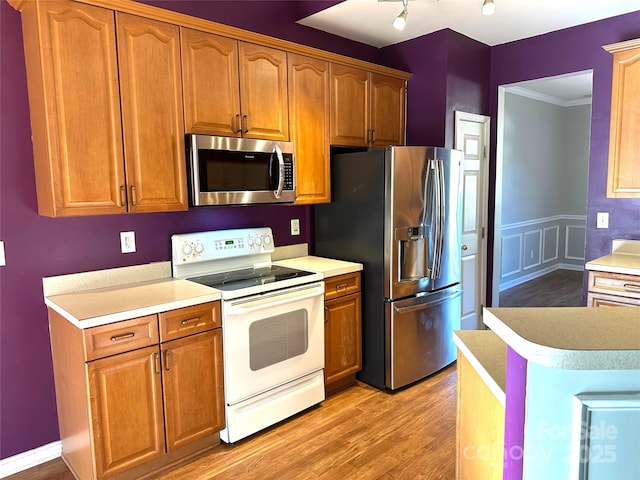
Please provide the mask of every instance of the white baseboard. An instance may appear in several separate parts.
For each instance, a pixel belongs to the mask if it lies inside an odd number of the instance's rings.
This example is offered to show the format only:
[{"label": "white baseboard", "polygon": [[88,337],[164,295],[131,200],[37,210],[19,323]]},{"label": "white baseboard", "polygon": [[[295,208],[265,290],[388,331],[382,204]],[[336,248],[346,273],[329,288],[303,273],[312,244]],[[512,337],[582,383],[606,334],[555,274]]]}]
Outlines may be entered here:
[{"label": "white baseboard", "polygon": [[552,272],[560,269],[569,270],[579,271],[583,271],[584,269],[583,265],[578,265],[570,264],[560,263],[554,265],[527,275],[522,276],[507,282],[502,283],[499,288],[499,292],[502,292],[519,285]]},{"label": "white baseboard", "polygon": [[61,441],[56,441],[29,451],[25,452],[0,460],[0,478],[4,478],[14,474],[28,469],[57,458],[61,456]]}]

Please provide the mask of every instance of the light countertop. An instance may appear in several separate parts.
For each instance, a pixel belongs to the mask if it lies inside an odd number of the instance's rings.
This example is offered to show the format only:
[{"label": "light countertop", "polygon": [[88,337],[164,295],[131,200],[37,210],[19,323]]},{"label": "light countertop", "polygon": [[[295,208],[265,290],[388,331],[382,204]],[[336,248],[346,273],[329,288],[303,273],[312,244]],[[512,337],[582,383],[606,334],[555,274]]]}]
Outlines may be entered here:
[{"label": "light countertop", "polygon": [[327,278],[339,275],[361,271],[363,268],[362,264],[358,263],[313,256],[304,256],[284,260],[280,260],[272,263],[279,265],[304,270],[321,273]]},{"label": "light countertop", "polygon": [[[44,303],[79,328],[87,328],[218,300],[222,297],[219,290],[192,282],[172,278],[170,261],[149,264],[43,278]],[[362,270],[362,264],[305,255],[275,262],[275,264],[321,273],[324,278]]]},{"label": "light countertop", "polygon": [[81,291],[45,297],[45,304],[60,314],[79,328],[88,328],[96,326],[209,302],[221,299],[219,291],[190,281],[167,278]]},{"label": "light countertop", "polygon": [[640,275],[640,240],[613,240],[612,245],[612,253],[587,262],[585,268],[589,270],[632,275]]},{"label": "light countertop", "polygon": [[619,370],[640,369],[640,307],[538,307],[536,308],[488,308],[484,310],[484,323],[509,346],[527,360],[545,366],[564,369],[587,370]]}]

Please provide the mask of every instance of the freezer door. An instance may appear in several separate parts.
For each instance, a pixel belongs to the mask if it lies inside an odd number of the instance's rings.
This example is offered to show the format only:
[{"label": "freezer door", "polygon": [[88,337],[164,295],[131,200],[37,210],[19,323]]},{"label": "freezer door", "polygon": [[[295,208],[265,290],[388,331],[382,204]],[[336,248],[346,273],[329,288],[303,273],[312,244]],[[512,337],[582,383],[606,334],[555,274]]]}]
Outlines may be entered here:
[{"label": "freezer door", "polygon": [[460,328],[461,295],[462,291],[460,284],[438,292],[387,303],[387,320],[385,382],[388,389],[394,390],[421,379],[439,370],[456,360],[456,348],[453,342],[452,331]]}]

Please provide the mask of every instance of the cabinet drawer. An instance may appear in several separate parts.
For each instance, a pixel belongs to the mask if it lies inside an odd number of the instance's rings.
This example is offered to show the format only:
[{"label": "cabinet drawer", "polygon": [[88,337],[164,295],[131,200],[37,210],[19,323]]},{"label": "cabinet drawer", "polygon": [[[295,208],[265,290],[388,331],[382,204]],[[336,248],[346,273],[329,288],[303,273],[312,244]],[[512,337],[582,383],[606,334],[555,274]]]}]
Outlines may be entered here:
[{"label": "cabinet drawer", "polygon": [[610,295],[589,292],[587,298],[587,307],[601,307],[624,306],[640,306],[640,299],[616,295]]},{"label": "cabinet drawer", "polygon": [[211,302],[207,303],[165,312],[159,314],[160,319],[159,323],[160,327],[160,341],[163,342],[206,331],[221,326],[221,321],[220,302]]},{"label": "cabinet drawer", "polygon": [[85,357],[87,361],[93,360],[129,351],[159,343],[158,342],[158,323],[156,314],[133,319],[90,328],[83,331],[85,347]]},{"label": "cabinet drawer", "polygon": [[356,293],[360,291],[360,272],[355,272],[325,279],[325,300],[329,300],[351,294]]},{"label": "cabinet drawer", "polygon": [[594,292],[621,296],[633,299],[640,299],[640,277],[635,275],[615,274],[613,273],[589,271],[588,292]]}]

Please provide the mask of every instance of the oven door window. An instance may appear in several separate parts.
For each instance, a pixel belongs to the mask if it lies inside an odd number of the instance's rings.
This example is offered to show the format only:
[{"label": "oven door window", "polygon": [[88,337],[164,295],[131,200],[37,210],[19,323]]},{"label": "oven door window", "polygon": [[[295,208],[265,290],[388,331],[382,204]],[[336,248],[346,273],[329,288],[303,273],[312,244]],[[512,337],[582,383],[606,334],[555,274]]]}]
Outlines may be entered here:
[{"label": "oven door window", "polygon": [[249,345],[250,367],[252,371],[258,371],[264,368],[303,354],[308,350],[308,316],[306,310],[301,309],[286,314],[282,314],[252,323],[249,329]]}]

